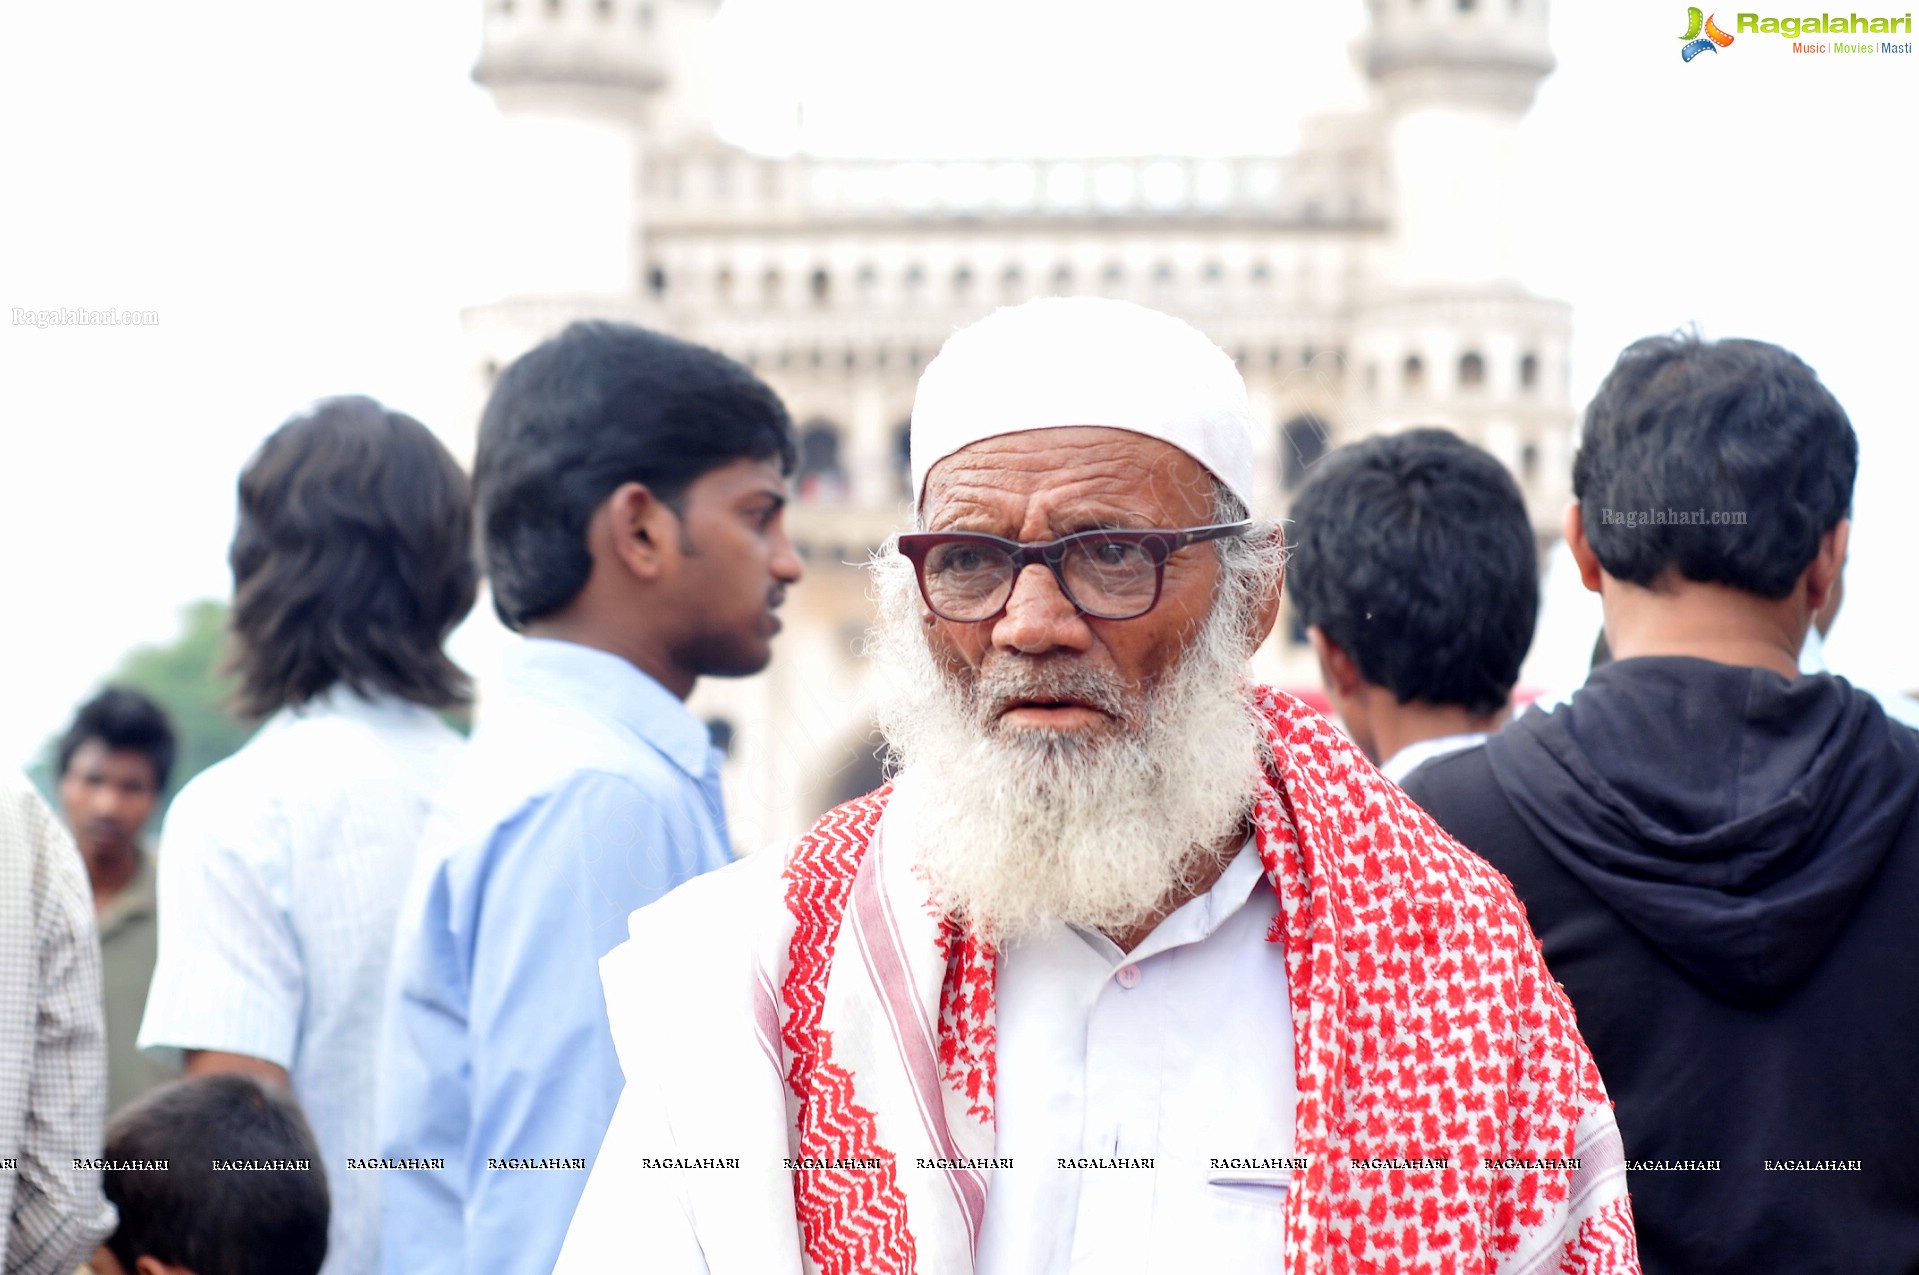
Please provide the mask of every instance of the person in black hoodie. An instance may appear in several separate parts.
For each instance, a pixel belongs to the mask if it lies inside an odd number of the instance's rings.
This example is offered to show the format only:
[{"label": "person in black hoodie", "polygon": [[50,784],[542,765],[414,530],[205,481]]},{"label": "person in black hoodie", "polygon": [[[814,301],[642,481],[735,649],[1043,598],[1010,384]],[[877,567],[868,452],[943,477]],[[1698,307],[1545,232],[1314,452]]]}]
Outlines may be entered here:
[{"label": "person in black hoodie", "polygon": [[1651,1275],[1919,1272],[1919,736],[1887,718],[1873,697],[1830,675],[1800,676],[1796,661],[1808,624],[1840,580],[1858,446],[1845,412],[1800,359],[1769,343],[1676,336],[1644,339],[1625,350],[1588,410],[1565,532],[1587,588],[1600,593],[1613,659],[1555,712],[1526,714],[1481,747],[1421,766],[1403,785],[1452,834],[1493,863],[1515,886],[1617,1106],[1645,1270]]}]

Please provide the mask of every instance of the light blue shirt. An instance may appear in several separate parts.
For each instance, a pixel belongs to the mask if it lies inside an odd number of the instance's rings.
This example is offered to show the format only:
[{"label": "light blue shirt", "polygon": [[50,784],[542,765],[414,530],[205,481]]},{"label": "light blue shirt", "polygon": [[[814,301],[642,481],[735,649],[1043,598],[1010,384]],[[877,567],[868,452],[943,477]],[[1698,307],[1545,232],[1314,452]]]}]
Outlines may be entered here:
[{"label": "light blue shirt", "polygon": [[[387,996],[379,1120],[384,1191],[382,1266],[391,1275],[549,1275],[623,1086],[599,980],[598,959],[626,938],[628,914],[696,875],[731,862],[719,789],[719,758],[702,723],[663,687],[617,656],[573,644],[533,638],[515,648],[454,779],[437,806],[402,917]],[[444,1169],[407,1167],[407,1162],[439,1160]]]}]

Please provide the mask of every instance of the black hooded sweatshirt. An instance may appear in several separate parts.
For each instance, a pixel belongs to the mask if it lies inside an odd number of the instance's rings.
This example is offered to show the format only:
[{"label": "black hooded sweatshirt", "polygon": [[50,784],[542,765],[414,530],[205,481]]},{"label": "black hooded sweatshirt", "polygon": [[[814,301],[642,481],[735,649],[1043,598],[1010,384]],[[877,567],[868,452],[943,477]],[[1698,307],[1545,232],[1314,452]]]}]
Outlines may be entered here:
[{"label": "black hooded sweatshirt", "polygon": [[1419,767],[1403,785],[1449,832],[1505,873],[1523,902],[1614,1101],[1647,1275],[1862,1275],[1919,1273],[1919,734],[1888,719],[1870,696],[1827,674],[1790,680],[1768,670],[1662,656],[1608,664],[1555,712],[1526,714],[1480,747]]}]

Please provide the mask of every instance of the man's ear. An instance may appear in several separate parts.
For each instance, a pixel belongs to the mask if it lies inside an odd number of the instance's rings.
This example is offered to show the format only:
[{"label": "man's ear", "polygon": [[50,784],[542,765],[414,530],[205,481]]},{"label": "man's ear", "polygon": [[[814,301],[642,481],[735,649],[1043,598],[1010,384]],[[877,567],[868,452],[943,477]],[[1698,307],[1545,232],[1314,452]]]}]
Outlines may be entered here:
[{"label": "man's ear", "polygon": [[[1280,569],[1266,593],[1258,601],[1249,618],[1250,627],[1246,635],[1249,649],[1256,649],[1263,644],[1272,632],[1278,621],[1283,604],[1283,590],[1285,573],[1283,560]],[[1275,523],[1269,534],[1275,540],[1283,539],[1283,530]]]},{"label": "man's ear", "polygon": [[1590,592],[1602,593],[1602,567],[1585,534],[1581,504],[1576,501],[1568,505],[1562,521],[1562,532],[1577,564],[1582,582]]},{"label": "man's ear", "polygon": [[[1809,608],[1815,617],[1827,612],[1828,605],[1836,603],[1842,581],[1849,545],[1850,521],[1842,518],[1821,539],[1815,556],[1805,573]],[[1829,626],[1834,615],[1826,614],[1826,622]],[[1836,614],[1836,605],[1831,609]]]},{"label": "man's ear", "polygon": [[680,517],[644,484],[629,481],[614,490],[597,510],[588,543],[596,559],[607,554],[638,579],[650,581],[660,578],[669,563],[680,556]]},{"label": "man's ear", "polygon": [[1322,679],[1329,695],[1351,697],[1357,695],[1364,679],[1351,655],[1318,626],[1308,626],[1307,635],[1320,667]]}]

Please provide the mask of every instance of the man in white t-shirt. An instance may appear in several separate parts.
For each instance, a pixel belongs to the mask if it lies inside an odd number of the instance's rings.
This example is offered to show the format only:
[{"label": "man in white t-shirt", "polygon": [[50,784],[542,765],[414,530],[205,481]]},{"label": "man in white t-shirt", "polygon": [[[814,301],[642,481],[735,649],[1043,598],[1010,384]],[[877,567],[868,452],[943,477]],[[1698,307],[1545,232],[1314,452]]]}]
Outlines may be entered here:
[{"label": "man in white t-shirt", "polygon": [[374,1097],[382,997],[396,921],[433,795],[462,742],[437,713],[467,701],[469,682],[441,645],[476,599],[469,481],[443,445],[420,423],[364,397],[327,400],[268,437],[239,478],[239,525],[229,554],[235,585],[231,616],[243,711],[269,720],[242,750],[189,782],[168,811],[158,857],[159,953],[139,1043],[185,1050],[187,1075],[239,1070],[291,1088],[305,1110],[323,1154],[333,1205],[326,1275],[359,1275],[377,1268],[380,1174],[349,1170],[349,1161],[378,1157]]}]

